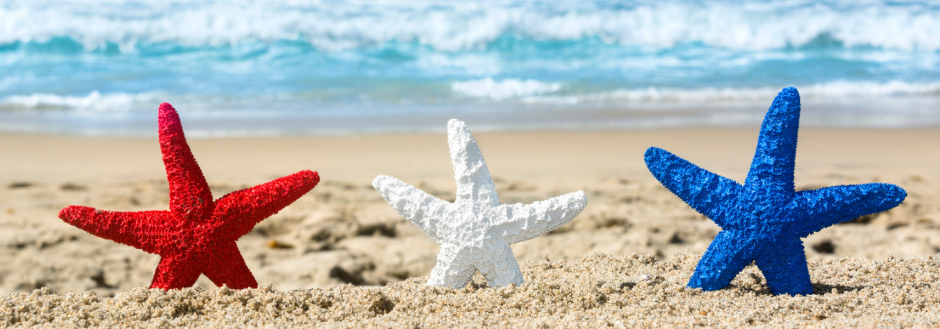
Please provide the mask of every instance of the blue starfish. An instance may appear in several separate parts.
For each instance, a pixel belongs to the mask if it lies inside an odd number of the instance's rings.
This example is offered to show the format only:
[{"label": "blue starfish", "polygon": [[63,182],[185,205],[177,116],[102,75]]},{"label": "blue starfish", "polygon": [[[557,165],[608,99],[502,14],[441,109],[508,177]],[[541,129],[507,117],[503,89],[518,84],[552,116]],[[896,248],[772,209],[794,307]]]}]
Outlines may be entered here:
[{"label": "blue starfish", "polygon": [[709,218],[722,228],[698,264],[687,286],[709,291],[721,289],[729,285],[736,275],[753,261],[762,271],[772,294],[804,295],[813,293],[802,238],[829,226],[861,216],[887,210],[897,206],[906,198],[906,192],[898,186],[881,183],[837,186],[797,192],[794,187],[794,168],[800,111],[799,94],[795,88],[789,87],[780,92],[771,106],[762,124],[756,152],[744,185],[701,168],[662,149],[651,147],[646,151],[645,160],[649,170],[663,185],[696,210]]}]

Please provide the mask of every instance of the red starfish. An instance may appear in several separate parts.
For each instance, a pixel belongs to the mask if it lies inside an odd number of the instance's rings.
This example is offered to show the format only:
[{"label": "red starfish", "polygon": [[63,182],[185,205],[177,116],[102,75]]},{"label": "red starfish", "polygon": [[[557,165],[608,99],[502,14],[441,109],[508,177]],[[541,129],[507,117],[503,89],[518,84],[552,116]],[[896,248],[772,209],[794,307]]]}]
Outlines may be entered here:
[{"label": "red starfish", "polygon": [[134,247],[161,256],[161,261],[155,272],[150,288],[172,289],[191,287],[202,273],[218,286],[226,285],[232,289],[257,288],[257,283],[236,246],[236,240],[251,231],[256,224],[279,211],[315,187],[319,181],[318,173],[306,170],[251,188],[233,192],[213,201],[210,189],[185,139],[178,114],[170,104],[162,103],[159,110],[159,132],[161,149],[169,183],[170,210],[129,212],[106,211],[82,206],[70,206],[59,212],[59,218],[96,236]]}]

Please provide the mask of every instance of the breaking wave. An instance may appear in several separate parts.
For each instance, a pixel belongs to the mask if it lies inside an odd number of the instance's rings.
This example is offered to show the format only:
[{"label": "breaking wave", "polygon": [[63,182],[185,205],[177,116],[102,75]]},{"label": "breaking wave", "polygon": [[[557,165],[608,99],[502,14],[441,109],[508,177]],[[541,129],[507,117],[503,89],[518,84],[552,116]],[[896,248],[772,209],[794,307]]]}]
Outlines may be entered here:
[{"label": "breaking wave", "polygon": [[100,111],[125,111],[135,107],[135,106],[158,101],[159,95],[154,93],[132,94],[119,93],[103,95],[97,91],[94,91],[85,96],[63,96],[52,94],[35,93],[28,95],[14,95],[5,97],[0,100],[0,108],[27,110],[70,109]]},{"label": "breaking wave", "polygon": [[[477,80],[457,81],[450,84],[454,97],[447,102],[459,104],[461,98],[468,97],[488,101],[516,102],[527,104],[578,104],[655,103],[659,104],[682,103],[692,104],[734,102],[755,102],[764,103],[776,96],[784,86],[751,88],[704,88],[692,89],[670,88],[654,88],[621,89],[594,93],[571,93],[562,83],[511,79],[497,80],[486,78]],[[274,104],[284,107],[290,104],[309,107],[334,101],[327,96],[313,97],[301,94],[258,95],[232,96],[210,95],[173,95],[165,93],[150,93],[130,94],[124,93],[102,94],[96,90],[85,96],[63,96],[51,94],[12,95],[0,99],[0,109],[15,110],[78,110],[96,112],[141,110],[153,110],[162,102],[171,100],[203,109],[214,110],[262,108]],[[912,97],[940,97],[940,82],[924,83],[912,83],[897,81],[881,83],[837,81],[835,82],[797,86],[803,99],[828,99]]]},{"label": "breaking wave", "polygon": [[[706,88],[696,89],[658,88],[622,89],[606,92],[575,95],[552,95],[523,97],[519,99],[525,103],[571,104],[594,103],[702,103],[725,102],[764,102],[775,97],[785,85],[778,87],[742,88]],[[849,98],[884,97],[908,97],[913,96],[940,97],[940,82],[924,83],[909,83],[901,81],[893,81],[884,83],[838,81],[834,82],[814,84],[798,87],[802,99],[828,99],[836,101]]]},{"label": "breaking wave", "polygon": [[457,51],[483,48],[501,36],[510,35],[536,40],[576,40],[595,37],[607,42],[624,45],[665,48],[684,43],[697,43],[720,48],[756,50],[806,46],[825,40],[846,47],[871,47],[908,51],[935,51],[940,49],[940,41],[935,32],[940,30],[940,6],[932,2],[820,1],[801,0],[770,3],[760,1],[735,2],[731,1],[629,1],[617,4],[599,0],[578,2],[473,0],[452,3],[418,0],[379,2],[334,2],[283,0],[260,2],[246,1],[166,1],[152,0],[130,1],[36,0],[0,5],[0,44],[43,42],[56,37],[69,37],[91,50],[113,43],[123,51],[132,51],[140,43],[174,43],[186,46],[221,46],[253,41],[301,40],[328,51],[374,47],[390,41],[415,42],[440,51]]},{"label": "breaking wave", "polygon": [[525,80],[509,79],[498,81],[494,81],[492,78],[488,77],[484,79],[455,82],[452,83],[451,87],[454,92],[468,96],[500,100],[517,97],[537,95],[554,92],[562,88],[560,83],[547,83],[529,79]]}]

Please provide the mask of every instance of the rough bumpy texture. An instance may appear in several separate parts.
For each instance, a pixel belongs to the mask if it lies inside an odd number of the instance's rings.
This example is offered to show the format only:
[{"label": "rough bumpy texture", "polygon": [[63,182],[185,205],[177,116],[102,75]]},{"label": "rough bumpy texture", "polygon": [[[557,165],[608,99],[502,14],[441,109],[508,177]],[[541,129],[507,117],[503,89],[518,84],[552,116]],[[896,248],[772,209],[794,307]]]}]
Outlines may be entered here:
[{"label": "rough bumpy texture", "polygon": [[467,286],[476,269],[484,275],[491,286],[502,287],[512,284],[520,285],[525,281],[509,245],[518,242],[527,240],[548,232],[570,221],[583,210],[587,203],[587,196],[581,191],[526,205],[521,204],[501,205],[494,184],[481,153],[466,124],[457,120],[449,120],[448,125],[448,141],[457,184],[457,195],[454,203],[447,202],[392,177],[379,175],[373,182],[373,187],[401,214],[440,244],[441,248],[436,265],[432,271],[428,284],[456,288]]},{"label": "rough bumpy texture", "polygon": [[840,186],[796,192],[794,186],[794,168],[800,111],[799,93],[791,87],[782,91],[773,102],[762,125],[756,153],[744,185],[705,170],[660,148],[648,148],[645,158],[649,170],[663,185],[699,212],[711,219],[723,229],[709,247],[689,281],[689,287],[716,290],[726,287],[742,269],[754,261],[767,278],[767,285],[774,294],[813,294],[803,244],[800,239],[829,226],[862,216],[887,210],[897,206],[906,198],[906,192],[898,186],[880,183]]},{"label": "rough bumpy texture", "polygon": [[61,220],[97,236],[162,256],[150,288],[173,289],[191,287],[202,273],[217,285],[237,289],[258,287],[234,241],[252,230],[255,225],[290,204],[315,187],[319,180],[318,173],[306,170],[254,187],[230,193],[214,201],[207,183],[186,142],[178,114],[170,104],[162,103],[159,112],[159,127],[160,143],[169,183],[170,209],[166,211],[150,211],[128,212],[107,211],[81,206],[69,206],[58,213]]},{"label": "rough bumpy texture", "polygon": [[812,285],[817,294],[810,296],[771,295],[754,266],[746,268],[728,289],[707,293],[684,286],[700,254],[679,254],[669,261],[657,261],[653,255],[610,256],[595,254],[578,260],[524,262],[521,267],[528,280],[524,285],[489,289],[480,277],[475,277],[472,284],[460,289],[422,285],[424,278],[414,278],[380,287],[339,286],[328,289],[277,290],[269,286],[258,289],[233,290],[224,288],[210,291],[194,288],[166,291],[137,288],[108,298],[92,292],[76,294],[55,294],[46,289],[0,295],[0,327],[257,328],[557,328],[738,328],[746,326],[769,328],[933,328],[940,326],[940,287],[936,270],[940,264],[940,255],[904,260],[893,257],[883,261],[852,258],[810,262],[809,268],[817,282]]}]

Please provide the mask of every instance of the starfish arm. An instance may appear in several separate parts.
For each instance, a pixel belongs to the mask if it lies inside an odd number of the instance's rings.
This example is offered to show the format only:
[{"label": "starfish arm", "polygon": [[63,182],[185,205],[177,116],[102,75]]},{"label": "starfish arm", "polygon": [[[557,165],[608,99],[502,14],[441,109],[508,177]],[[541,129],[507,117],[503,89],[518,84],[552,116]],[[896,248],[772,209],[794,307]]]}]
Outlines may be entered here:
[{"label": "starfish arm", "polygon": [[786,294],[795,295],[806,295],[813,294],[813,290],[808,269],[803,242],[798,238],[783,238],[774,241],[773,248],[766,248],[756,259],[756,264],[766,279],[768,287],[774,295]]},{"label": "starfish arm", "polygon": [[728,228],[734,224],[731,216],[726,215],[738,194],[744,187],[732,180],[705,170],[669,152],[659,148],[651,147],[645,152],[645,161],[650,172],[659,181],[669,190],[697,211],[709,218],[722,228]]},{"label": "starfish arm", "polygon": [[298,199],[316,186],[320,179],[317,172],[304,170],[293,174],[277,179],[264,184],[230,193],[220,198],[216,203],[213,219],[223,221],[228,235],[234,239],[243,236],[252,230],[254,226],[266,218],[275,214]]},{"label": "starfish arm", "polygon": [[492,244],[484,246],[488,259],[484,260],[479,263],[477,268],[486,279],[490,287],[497,288],[508,286],[510,284],[522,285],[524,281],[523,275],[517,261],[514,256],[510,247],[506,242],[501,244]]},{"label": "starfish arm", "polygon": [[455,203],[463,203],[467,202],[495,207],[499,205],[499,200],[496,189],[489,172],[483,156],[469,129],[464,122],[452,118],[448,123],[448,140],[451,158],[457,183],[457,193]]},{"label": "starfish arm", "polygon": [[800,211],[805,222],[795,223],[799,236],[803,237],[838,223],[866,215],[888,210],[901,204],[907,195],[904,189],[895,185],[882,183],[835,186],[820,189],[797,192],[797,196],[794,200],[794,206]]},{"label": "starfish arm", "polygon": [[460,289],[466,286],[470,281],[476,269],[473,263],[474,258],[473,252],[466,249],[462,249],[454,244],[444,243],[438,255],[436,266],[432,269],[427,285],[450,287],[454,289]]},{"label": "starfish arm", "polygon": [[442,242],[440,234],[441,220],[446,217],[452,204],[431,195],[417,188],[390,176],[380,175],[374,179],[373,186],[384,199],[398,212],[437,242]]},{"label": "starfish arm", "polygon": [[496,213],[492,216],[494,223],[490,233],[496,236],[502,236],[507,243],[511,244],[531,239],[555,229],[569,222],[581,212],[587,204],[587,197],[584,192],[580,191],[525,205],[521,203],[501,205],[495,209]]},{"label": "starfish arm", "polygon": [[150,211],[126,212],[98,210],[94,208],[81,206],[70,206],[61,210],[59,214],[60,219],[93,235],[140,249],[149,253],[159,253],[163,244],[170,243],[168,229],[171,224],[171,214],[167,211]]},{"label": "starfish arm", "polygon": [[257,288],[258,284],[244,260],[235,242],[232,241],[216,247],[209,259],[205,260],[204,274],[208,278],[215,284],[220,287],[224,285],[232,289]]},{"label": "starfish arm", "polygon": [[201,273],[198,261],[194,258],[183,255],[175,254],[171,255],[165,255],[161,256],[161,261],[156,269],[150,289],[161,289],[165,290],[174,289],[181,289],[193,286]]},{"label": "starfish arm", "polygon": [[737,274],[754,260],[753,249],[753,241],[727,230],[720,232],[710,245],[702,258],[698,263],[694,272],[688,284],[689,288],[700,288],[707,291],[719,290],[727,287]]},{"label": "starfish arm", "polygon": [[203,174],[192,153],[184,135],[179,116],[175,109],[168,103],[161,103],[159,110],[159,136],[160,144],[169,184],[170,211],[183,218],[193,218],[203,215],[207,215],[212,208],[212,194]]},{"label": "starfish arm", "polygon": [[788,87],[778,94],[767,113],[762,124],[756,152],[744,185],[750,188],[765,190],[770,193],[794,193],[794,169],[800,113],[800,100],[798,92],[794,87]]}]

